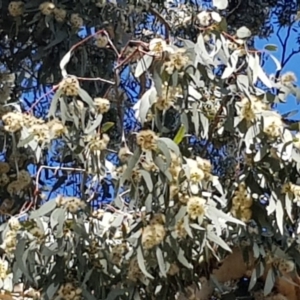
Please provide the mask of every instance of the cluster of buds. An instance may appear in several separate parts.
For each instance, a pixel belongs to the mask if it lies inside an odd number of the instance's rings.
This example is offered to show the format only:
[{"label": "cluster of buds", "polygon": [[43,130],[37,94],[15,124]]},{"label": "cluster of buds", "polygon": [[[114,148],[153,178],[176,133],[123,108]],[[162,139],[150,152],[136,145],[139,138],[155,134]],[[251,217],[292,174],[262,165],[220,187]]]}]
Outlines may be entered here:
[{"label": "cluster of buds", "polygon": [[142,280],[144,277],[144,275],[142,271],[140,270],[139,265],[137,259],[135,257],[131,259],[129,263],[127,277],[130,281],[135,282],[139,281],[137,280]]},{"label": "cluster of buds", "polygon": [[52,2],[44,2],[40,4],[39,8],[42,14],[47,16],[52,14],[54,12],[55,6]]},{"label": "cluster of buds", "polygon": [[7,277],[8,273],[8,268],[9,270],[8,263],[6,260],[2,259],[0,259],[0,279],[3,280]]},{"label": "cluster of buds", "polygon": [[284,126],[281,115],[277,113],[273,112],[272,115],[270,115],[266,117],[264,117],[263,128],[263,132],[269,137],[273,139],[275,139],[281,136],[282,135]]},{"label": "cluster of buds", "polygon": [[178,220],[175,226],[175,232],[179,240],[180,239],[185,239],[187,236],[187,232],[184,225],[184,219],[182,218],[179,220]]},{"label": "cluster of buds", "polygon": [[73,214],[74,214],[80,211],[81,210],[85,209],[86,205],[86,203],[80,199],[75,197],[66,197],[58,196],[56,200],[56,203],[58,207],[63,206],[69,212]]},{"label": "cluster of buds", "polygon": [[105,35],[97,35],[95,39],[95,45],[100,48],[105,48],[107,46],[108,42],[108,37]]},{"label": "cluster of buds", "polygon": [[179,95],[181,95],[182,90],[178,87],[169,86],[167,82],[165,82],[162,87],[162,95],[157,97],[155,104],[156,108],[159,110],[166,110],[170,108],[174,103]]},{"label": "cluster of buds", "polygon": [[111,250],[110,257],[110,259],[113,265],[118,266],[120,266],[124,257],[128,250],[128,245],[125,243],[121,243],[123,244],[118,244],[113,246]]},{"label": "cluster of buds", "polygon": [[7,187],[7,191],[11,196],[14,195],[18,194],[29,186],[32,181],[31,176],[29,172],[25,170],[21,170],[18,174],[17,180],[12,181]]},{"label": "cluster of buds", "polygon": [[7,254],[13,254],[16,248],[17,242],[17,235],[18,231],[22,228],[20,223],[18,219],[14,217],[12,217],[8,222],[8,231],[5,233],[4,238],[3,245],[2,243],[1,248],[5,250]]},{"label": "cluster of buds", "polygon": [[94,103],[97,110],[97,113],[102,114],[103,114],[109,111],[110,107],[110,102],[109,100],[104,98],[99,97],[94,99]]},{"label": "cluster of buds", "polygon": [[0,186],[4,186],[9,182],[9,178],[7,174],[10,170],[11,167],[9,163],[5,162],[0,162]]},{"label": "cluster of buds", "polygon": [[110,140],[109,136],[106,134],[102,134],[102,137],[98,136],[92,137],[92,138],[88,145],[89,150],[94,152],[101,151],[107,149],[108,144]]},{"label": "cluster of buds", "polygon": [[2,120],[4,124],[4,129],[5,131],[13,133],[18,131],[22,128],[23,122],[23,116],[21,113],[17,112],[10,112],[2,116]]},{"label": "cluster of buds", "polygon": [[252,197],[248,195],[247,189],[245,184],[241,183],[236,191],[235,190],[234,196],[232,200],[232,204],[231,213],[236,217],[241,219],[242,221],[247,222],[251,219],[252,215],[252,211],[251,209],[253,202],[253,201]]},{"label": "cluster of buds", "polygon": [[60,299],[67,300],[81,300],[82,298],[82,289],[78,287],[72,283],[66,283],[59,288],[57,293],[60,298]]},{"label": "cluster of buds", "polygon": [[166,231],[164,225],[159,222],[152,222],[152,223],[148,225],[143,229],[142,238],[142,247],[146,250],[153,248],[153,247],[158,245],[164,240],[166,233]]},{"label": "cluster of buds", "polygon": [[24,11],[24,3],[21,1],[13,1],[9,3],[8,10],[9,14],[13,17],[17,17],[23,15]]},{"label": "cluster of buds", "polygon": [[83,25],[83,19],[78,15],[80,14],[71,14],[70,21],[71,24],[73,28],[78,29],[80,29]]},{"label": "cluster of buds", "polygon": [[60,85],[60,89],[61,89],[63,94],[67,96],[77,96],[79,91],[80,87],[78,79],[74,76],[68,76],[61,81]]},{"label": "cluster of buds", "polygon": [[190,197],[190,198],[187,203],[187,212],[189,216],[192,220],[194,220],[200,217],[201,218],[203,218],[205,214],[206,210],[206,200],[200,197],[194,196],[195,197]]},{"label": "cluster of buds", "polygon": [[65,9],[59,8],[54,8],[53,12],[55,20],[60,23],[64,22],[66,18],[67,13]]},{"label": "cluster of buds", "polygon": [[137,145],[139,145],[142,149],[143,151],[152,150],[156,150],[157,148],[157,137],[155,133],[151,130],[141,130],[137,135]]},{"label": "cluster of buds", "polygon": [[175,72],[174,71],[182,72],[185,67],[187,66],[190,61],[190,59],[188,55],[186,54],[186,50],[182,48],[179,48],[177,51],[169,55],[168,59],[167,60],[164,64],[165,69],[168,74],[171,75]]}]

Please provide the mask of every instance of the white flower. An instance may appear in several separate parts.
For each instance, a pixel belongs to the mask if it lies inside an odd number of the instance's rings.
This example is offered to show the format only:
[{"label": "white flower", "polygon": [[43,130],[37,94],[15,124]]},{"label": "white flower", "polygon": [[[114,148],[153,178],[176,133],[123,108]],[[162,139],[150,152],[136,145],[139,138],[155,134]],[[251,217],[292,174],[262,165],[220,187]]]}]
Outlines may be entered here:
[{"label": "white flower", "polygon": [[201,26],[209,26],[210,24],[211,19],[211,15],[210,13],[206,11],[204,11],[200,12],[197,16],[197,20],[198,19]]}]

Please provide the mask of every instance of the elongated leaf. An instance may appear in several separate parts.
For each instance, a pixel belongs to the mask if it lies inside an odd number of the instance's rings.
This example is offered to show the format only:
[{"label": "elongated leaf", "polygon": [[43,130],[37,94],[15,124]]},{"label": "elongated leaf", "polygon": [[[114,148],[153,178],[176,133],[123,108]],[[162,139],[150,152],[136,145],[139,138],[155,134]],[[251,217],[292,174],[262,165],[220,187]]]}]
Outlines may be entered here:
[{"label": "elongated leaf", "polygon": [[44,204],[38,209],[37,210],[30,213],[29,216],[30,219],[38,218],[42,216],[44,216],[48,214],[53,211],[56,207],[56,201],[54,200],[50,200]]},{"label": "elongated leaf", "polygon": [[142,249],[141,247],[138,247],[137,252],[137,258],[139,267],[145,276],[151,279],[154,279],[154,277],[149,273],[148,272],[146,269],[145,262],[143,254]]},{"label": "elongated leaf", "polygon": [[107,122],[103,124],[101,128],[101,132],[104,133],[106,132],[113,127],[115,123],[113,122]]},{"label": "elongated leaf", "polygon": [[275,282],[275,274],[273,268],[270,268],[268,272],[267,277],[265,281],[264,290],[264,296],[266,296],[272,292]]},{"label": "elongated leaf", "polygon": [[180,156],[180,150],[177,144],[172,140],[168,138],[159,138],[158,140],[163,142],[167,145],[169,149],[173,151],[177,156]]},{"label": "elongated leaf", "polygon": [[278,46],[273,44],[267,44],[269,45],[265,45],[264,48],[265,50],[272,51],[273,52],[278,50]]},{"label": "elongated leaf", "polygon": [[212,230],[208,230],[207,232],[207,236],[209,240],[215,243],[220,246],[224,249],[230,252],[232,252],[232,251],[229,246],[225,243],[225,241],[215,234]]},{"label": "elongated leaf", "polygon": [[276,205],[276,209],[275,211],[276,215],[277,225],[281,234],[283,235],[283,223],[284,213],[282,204],[280,200],[278,198]]},{"label": "elongated leaf", "polygon": [[102,114],[99,114],[95,120],[93,122],[90,127],[86,128],[84,132],[85,134],[89,134],[94,132],[94,130],[95,130],[99,127],[101,123],[103,118]]},{"label": "elongated leaf", "polygon": [[140,170],[140,172],[144,179],[147,186],[149,192],[151,193],[153,190],[153,183],[151,178],[150,173],[144,170]]},{"label": "elongated leaf", "polygon": [[26,256],[24,257],[25,252],[26,240],[24,239],[20,239],[17,244],[15,253],[16,261],[18,267],[24,275],[28,279],[31,281],[32,281],[32,279],[26,266]]},{"label": "elongated leaf", "polygon": [[90,96],[85,90],[80,88],[78,91],[78,94],[84,102],[88,104],[90,108],[94,108],[95,109],[94,101],[93,100]]},{"label": "elongated leaf", "polygon": [[71,55],[72,54],[70,50],[69,53],[68,51],[62,59],[60,63],[60,68],[62,73],[62,77],[65,78],[67,76],[67,72],[66,72],[65,68],[69,61],[70,61]]},{"label": "elongated leaf", "polygon": [[137,63],[137,64],[134,76],[137,78],[138,78],[147,70],[148,70],[152,63],[154,58],[152,55],[145,54],[142,59],[140,59]]},{"label": "elongated leaf", "polygon": [[62,93],[62,89],[58,89],[56,93],[54,95],[51,101],[51,103],[48,114],[48,117],[55,117],[55,115],[57,108],[58,101]]},{"label": "elongated leaf", "polygon": [[166,271],[166,267],[164,259],[162,250],[158,247],[156,249],[156,255],[160,271],[161,272],[163,277],[167,277]]},{"label": "elongated leaf", "polygon": [[179,250],[177,256],[179,262],[184,266],[189,269],[192,269],[192,265],[188,262],[184,254],[184,252],[182,248],[179,248]]},{"label": "elongated leaf", "polygon": [[184,137],[186,130],[184,125],[181,125],[181,126],[176,135],[174,138],[174,141],[177,145],[181,143],[181,142]]}]

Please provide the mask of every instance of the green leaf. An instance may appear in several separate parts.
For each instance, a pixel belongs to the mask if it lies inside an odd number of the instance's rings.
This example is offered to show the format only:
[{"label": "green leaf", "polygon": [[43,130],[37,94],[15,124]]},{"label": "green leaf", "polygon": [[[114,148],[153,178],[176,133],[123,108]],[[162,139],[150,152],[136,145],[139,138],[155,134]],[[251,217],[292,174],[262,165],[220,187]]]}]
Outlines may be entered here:
[{"label": "green leaf", "polygon": [[213,228],[211,228],[211,229],[207,231],[207,238],[211,241],[222,247],[224,249],[230,252],[232,252],[232,251],[229,246],[225,243],[225,241],[218,236],[213,232]]},{"label": "green leaf", "polygon": [[[30,134],[28,134],[27,137],[21,140],[21,138],[19,141],[17,145],[18,149],[19,148],[23,147],[28,144],[33,140],[35,135],[32,133]],[[28,131],[26,132],[28,133]]]},{"label": "green leaf", "polygon": [[280,200],[278,199],[276,204],[276,208],[275,212],[276,216],[277,225],[282,236],[283,234],[283,223],[284,213],[282,204]]},{"label": "green leaf", "polygon": [[56,232],[56,237],[58,238],[62,237],[64,221],[65,219],[65,210],[62,208],[56,208],[52,213],[50,219],[51,228],[54,229],[57,225]]},{"label": "green leaf", "polygon": [[169,149],[173,151],[177,156],[181,156],[180,150],[178,146],[174,141],[169,138],[164,138],[162,137],[158,139],[159,141],[163,142],[167,145]]},{"label": "green leaf", "polygon": [[154,277],[149,273],[148,272],[146,269],[145,262],[141,246],[139,248],[138,246],[137,253],[137,258],[139,267],[145,276],[151,279],[154,279]]},{"label": "green leaf", "polygon": [[265,45],[264,48],[264,49],[268,51],[272,51],[273,52],[278,50],[278,47],[276,45],[272,44],[267,44],[269,45]]},{"label": "green leaf", "polygon": [[103,124],[101,128],[101,132],[104,133],[106,132],[113,127],[115,123],[113,122],[107,122]]},{"label": "green leaf", "polygon": [[184,252],[182,248],[179,248],[178,254],[177,257],[179,262],[184,266],[189,269],[190,269],[194,268],[192,266],[185,257],[184,254]]},{"label": "green leaf", "polygon": [[23,238],[19,240],[17,244],[15,254],[16,262],[18,267],[25,276],[31,281],[32,281],[32,279],[26,267],[26,257],[24,257],[25,251],[26,242],[28,242]]},{"label": "green leaf", "polygon": [[153,61],[154,57],[151,55],[145,54],[137,63],[134,76],[137,78],[139,78],[151,65]]},{"label": "green leaf", "polygon": [[275,273],[273,269],[274,268],[270,268],[268,272],[267,277],[265,281],[264,290],[264,296],[266,296],[272,292],[275,282],[276,276],[275,278]]},{"label": "green leaf", "polygon": [[62,94],[62,90],[60,87],[54,95],[51,101],[51,103],[48,114],[48,117],[55,117],[55,115],[57,108],[58,101],[60,97]]},{"label": "green leaf", "polygon": [[153,183],[151,178],[150,173],[144,170],[140,170],[139,172],[140,172],[144,179],[147,186],[149,192],[151,193],[153,190]]},{"label": "green leaf", "polygon": [[53,298],[57,291],[60,286],[58,283],[52,282],[48,287],[46,293],[47,297],[49,298],[47,299],[53,299]]},{"label": "green leaf", "polygon": [[158,247],[156,249],[156,255],[160,271],[161,272],[163,277],[167,277],[166,271],[166,267],[164,259],[162,250]]},{"label": "green leaf", "polygon": [[38,218],[42,216],[44,216],[48,214],[56,208],[56,201],[54,200],[50,200],[44,204],[38,209],[37,210],[32,212],[29,214],[29,218],[32,219]]},{"label": "green leaf", "polygon": [[90,108],[94,108],[95,109],[94,101],[93,100],[90,96],[85,90],[80,88],[78,91],[78,94],[84,102],[88,104]]},{"label": "green leaf", "polygon": [[99,114],[95,120],[93,122],[90,127],[86,128],[84,131],[85,134],[90,134],[99,127],[101,123],[103,118],[102,114]]},{"label": "green leaf", "polygon": [[181,142],[184,137],[186,130],[184,125],[182,124],[175,137],[174,136],[174,141],[177,145],[181,143]]}]

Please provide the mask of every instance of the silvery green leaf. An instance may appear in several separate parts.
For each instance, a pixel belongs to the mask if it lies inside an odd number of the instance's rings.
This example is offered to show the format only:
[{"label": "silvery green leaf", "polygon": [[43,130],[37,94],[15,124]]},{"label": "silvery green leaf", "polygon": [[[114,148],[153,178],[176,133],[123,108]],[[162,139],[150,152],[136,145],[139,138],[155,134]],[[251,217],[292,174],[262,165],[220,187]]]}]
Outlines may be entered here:
[{"label": "silvery green leaf", "polygon": [[151,65],[153,61],[154,57],[153,55],[145,54],[137,63],[134,76],[137,78],[139,78],[144,72],[148,70]]},{"label": "silvery green leaf", "polygon": [[251,32],[247,27],[243,26],[239,28],[236,33],[237,37],[241,39],[245,39],[250,37],[252,33]]},{"label": "silvery green leaf", "polygon": [[276,216],[277,223],[279,230],[281,234],[282,236],[283,234],[283,229],[284,213],[282,204],[280,200],[277,200],[275,212]]},{"label": "silvery green leaf", "polygon": [[60,62],[60,68],[62,73],[62,77],[64,78],[68,75],[66,70],[65,69],[66,66],[70,60],[72,54],[71,49],[70,51],[66,53]]},{"label": "silvery green leaf", "polygon": [[166,270],[166,266],[162,250],[159,248],[161,247],[157,247],[156,250],[156,257],[158,262],[159,268],[160,271],[163,277],[167,277]]},{"label": "silvery green leaf", "polygon": [[238,52],[239,51],[235,50],[230,57],[227,65],[221,77],[223,79],[225,79],[231,76],[236,70],[236,68],[238,60]]},{"label": "silvery green leaf", "polygon": [[264,290],[264,296],[266,296],[272,292],[275,282],[276,279],[275,274],[275,273],[272,267],[268,270],[267,277],[265,281]]},{"label": "silvery green leaf", "polygon": [[151,279],[154,279],[154,277],[149,273],[148,272],[145,265],[145,261],[142,250],[141,246],[139,247],[138,247],[137,251],[137,255],[138,265],[141,270],[145,276]]}]

